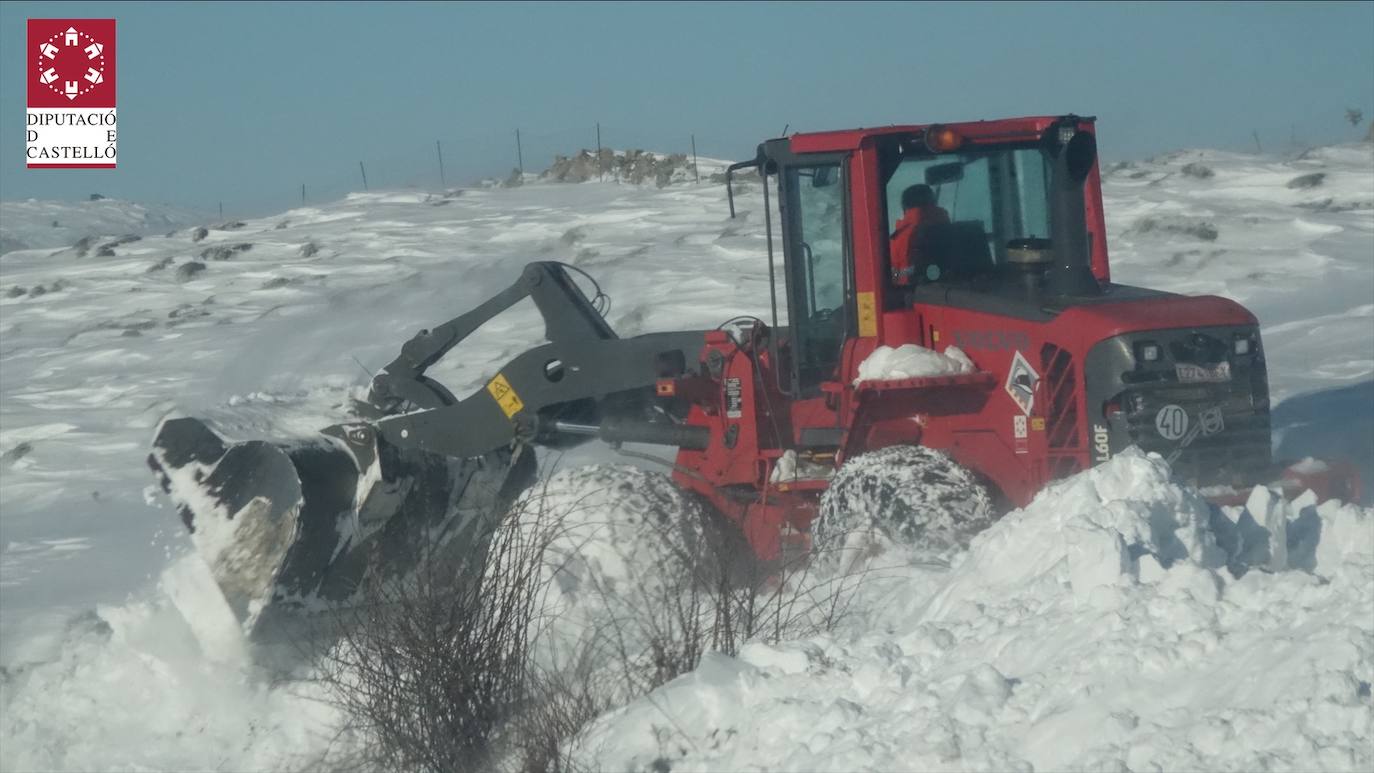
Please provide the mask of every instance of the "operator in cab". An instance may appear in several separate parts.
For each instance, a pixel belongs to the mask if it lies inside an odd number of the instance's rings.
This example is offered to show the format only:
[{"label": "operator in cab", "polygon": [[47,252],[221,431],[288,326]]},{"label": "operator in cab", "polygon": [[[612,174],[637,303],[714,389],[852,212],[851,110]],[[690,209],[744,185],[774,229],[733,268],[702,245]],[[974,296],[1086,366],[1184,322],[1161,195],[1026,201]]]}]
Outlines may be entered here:
[{"label": "operator in cab", "polygon": [[919,255],[921,231],[931,225],[951,223],[948,212],[937,205],[935,192],[928,184],[916,184],[905,189],[901,195],[902,216],[896,224],[890,243],[890,256],[893,282],[898,285],[911,285],[916,274],[924,278],[924,273],[917,270],[925,264]]}]

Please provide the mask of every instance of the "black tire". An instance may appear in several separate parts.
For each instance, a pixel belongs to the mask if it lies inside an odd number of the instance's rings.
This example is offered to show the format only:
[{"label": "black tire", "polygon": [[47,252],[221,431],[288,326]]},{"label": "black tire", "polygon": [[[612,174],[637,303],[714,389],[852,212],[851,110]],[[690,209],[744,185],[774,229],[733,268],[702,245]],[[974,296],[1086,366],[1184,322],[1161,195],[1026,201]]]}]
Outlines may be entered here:
[{"label": "black tire", "polygon": [[678,487],[668,475],[625,465],[598,464],[563,470],[526,492],[523,507],[527,510],[526,517],[543,509],[553,520],[559,535],[550,545],[550,555],[555,562],[566,561],[579,572],[599,575],[598,560],[607,556],[617,556],[629,570],[629,577],[619,577],[619,581],[642,582],[656,574],[674,578],[698,566],[706,549],[707,514],[694,497]]},{"label": "black tire", "polygon": [[821,497],[818,517],[813,527],[813,539],[818,552],[835,551],[846,545],[853,534],[876,535],[904,546],[941,551],[967,546],[970,539],[993,522],[995,510],[987,488],[974,475],[943,452],[926,447],[897,445],[858,455],[846,461]]}]

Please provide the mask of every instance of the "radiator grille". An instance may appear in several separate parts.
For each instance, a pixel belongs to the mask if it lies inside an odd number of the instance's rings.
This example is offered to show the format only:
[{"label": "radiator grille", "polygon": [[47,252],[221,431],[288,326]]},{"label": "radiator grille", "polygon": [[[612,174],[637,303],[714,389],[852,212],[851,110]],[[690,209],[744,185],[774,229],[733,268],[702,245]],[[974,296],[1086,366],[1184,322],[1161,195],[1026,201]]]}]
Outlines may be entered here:
[{"label": "radiator grille", "polygon": [[1083,433],[1079,420],[1079,400],[1077,372],[1072,355],[1067,351],[1052,344],[1045,344],[1041,351],[1041,365],[1049,404],[1046,418],[1049,474],[1054,479],[1066,477],[1082,470]]}]

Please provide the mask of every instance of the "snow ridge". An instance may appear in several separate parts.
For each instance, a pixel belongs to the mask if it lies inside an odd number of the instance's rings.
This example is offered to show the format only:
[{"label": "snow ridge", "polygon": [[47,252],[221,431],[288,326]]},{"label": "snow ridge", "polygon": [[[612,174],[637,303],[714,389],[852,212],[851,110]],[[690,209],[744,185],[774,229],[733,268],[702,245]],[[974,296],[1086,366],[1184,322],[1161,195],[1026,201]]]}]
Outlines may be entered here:
[{"label": "snow ridge", "polygon": [[1129,453],[1053,487],[979,536],[948,572],[910,567],[864,585],[873,614],[870,625],[850,638],[820,637],[775,646],[752,644],[736,658],[713,656],[694,672],[601,719],[576,745],[589,765],[607,769],[697,771],[722,770],[976,770],[1231,769],[1356,770],[1374,763],[1369,740],[1374,711],[1368,688],[1374,677],[1374,633],[1355,610],[1374,608],[1374,511],[1333,503],[1284,513],[1285,520],[1319,520],[1325,546],[1313,570],[1249,571],[1236,578],[1228,572],[1205,505],[1195,493],[1172,483],[1162,458]]}]

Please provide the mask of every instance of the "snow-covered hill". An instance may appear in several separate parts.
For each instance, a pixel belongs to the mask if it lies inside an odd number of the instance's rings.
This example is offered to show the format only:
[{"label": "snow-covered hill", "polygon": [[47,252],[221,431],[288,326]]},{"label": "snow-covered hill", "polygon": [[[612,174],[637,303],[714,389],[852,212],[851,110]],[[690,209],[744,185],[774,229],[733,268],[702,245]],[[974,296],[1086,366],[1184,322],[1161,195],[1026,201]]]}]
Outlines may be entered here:
[{"label": "snow-covered hill", "polygon": [[151,206],[115,199],[99,198],[93,200],[74,202],[29,199],[0,202],[0,256],[16,250],[68,247],[86,239],[91,253],[98,253],[102,245],[122,237],[165,233],[194,223],[202,217],[190,211],[164,206]]},{"label": "snow-covered hill", "polygon": [[712,159],[700,159],[694,164],[691,158],[684,154],[659,154],[633,149],[621,151],[604,148],[598,152],[584,149],[568,157],[556,156],[552,165],[538,179],[559,182],[581,182],[610,180],[635,184],[652,183],[660,187],[672,184],[679,184],[722,173],[727,163]]},{"label": "snow-covered hill", "polygon": [[[721,185],[543,184],[442,193],[374,192],[260,219],[157,233],[99,250],[17,250],[0,260],[0,671],[0,766],[5,769],[250,768],[301,766],[330,744],[334,714],[298,690],[276,688],[247,666],[172,512],[155,507],[143,458],[153,426],[171,409],[206,417],[235,437],[304,434],[339,420],[341,403],[412,334],[466,310],[515,279],[526,260],[561,259],[592,273],[614,300],[607,319],[622,334],[715,325],[742,312],[766,316],[768,292],[758,185],[736,189],[741,219],[729,220]],[[740,660],[717,658],[632,710],[605,718],[582,748],[610,769],[668,759],[675,769],[918,767],[960,769],[1151,767],[1356,769],[1370,765],[1374,636],[1374,529],[1367,509],[1294,510],[1289,570],[1232,577],[1204,547],[1226,537],[1225,524],[1197,524],[1185,494],[1165,483],[1147,460],[1122,461],[1118,470],[1079,480],[988,533],[950,569],[910,568],[866,591],[881,610],[828,640],[749,649]],[[1374,459],[1374,147],[1365,144],[1324,149],[1294,161],[1195,151],[1113,169],[1104,176],[1115,279],[1167,289],[1228,294],[1248,305],[1264,323],[1280,452]],[[532,309],[517,307],[455,351],[431,374],[463,394],[541,335]],[[49,212],[22,219],[5,204],[5,227],[51,229]],[[1166,554],[1170,518],[1179,523],[1186,554]],[[619,460],[594,448],[563,462]]]}]

